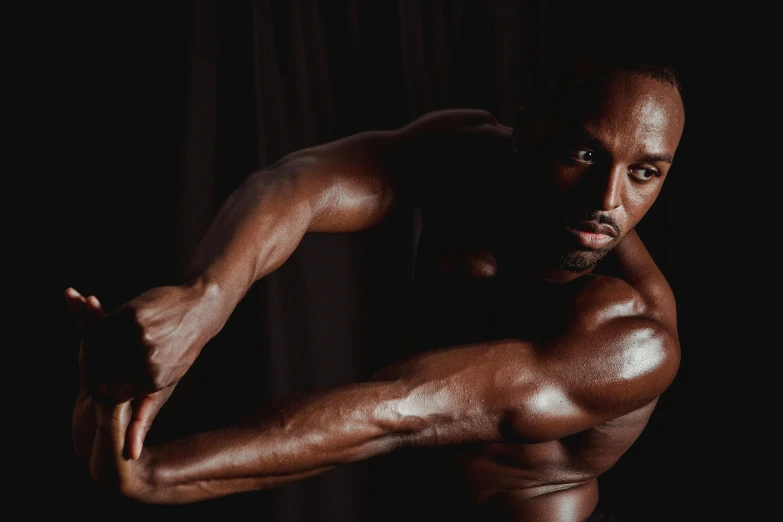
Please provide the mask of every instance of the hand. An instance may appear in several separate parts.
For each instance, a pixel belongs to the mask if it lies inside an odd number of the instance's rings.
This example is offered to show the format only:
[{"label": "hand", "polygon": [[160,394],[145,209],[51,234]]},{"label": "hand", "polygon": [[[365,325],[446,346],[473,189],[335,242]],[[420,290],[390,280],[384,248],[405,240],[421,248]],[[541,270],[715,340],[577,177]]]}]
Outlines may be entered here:
[{"label": "hand", "polygon": [[[130,401],[118,404],[105,405],[94,403],[88,392],[87,380],[84,365],[84,351],[80,345],[79,360],[80,384],[79,393],[72,414],[72,430],[74,446],[79,460],[97,482],[111,491],[119,492],[125,496],[133,498],[140,498],[144,489],[145,466],[140,462],[127,460],[123,450],[127,428],[132,414]],[[98,300],[93,296],[86,298],[68,291],[68,305],[74,313],[81,328],[104,318],[104,311]]]},{"label": "hand", "polygon": [[[144,293],[97,321],[90,322],[85,329],[82,343],[88,391],[96,403],[116,404],[132,400],[132,413],[126,436],[127,455],[133,459],[139,458],[145,438],[155,417],[172,393],[177,383],[188,370],[206,343],[222,326],[201,289],[197,285],[156,287]],[[75,305],[86,298],[70,287],[66,292],[66,300]]]}]

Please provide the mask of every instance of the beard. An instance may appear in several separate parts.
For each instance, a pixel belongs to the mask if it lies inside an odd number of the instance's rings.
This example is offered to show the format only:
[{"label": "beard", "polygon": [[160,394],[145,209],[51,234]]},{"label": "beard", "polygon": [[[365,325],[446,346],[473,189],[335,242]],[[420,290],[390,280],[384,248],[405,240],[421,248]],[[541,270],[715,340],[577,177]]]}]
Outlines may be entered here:
[{"label": "beard", "polygon": [[616,245],[617,241],[610,242],[605,248],[597,249],[586,248],[575,244],[573,238],[563,232],[561,226],[550,230],[549,234],[545,234],[545,240],[539,237],[538,246],[535,251],[521,254],[527,258],[531,265],[540,268],[558,269],[573,273],[580,273],[594,267],[608,255]]},{"label": "beard", "polygon": [[593,267],[599,263],[612,249],[609,248],[594,250],[584,250],[582,249],[561,251],[556,260],[556,266],[560,269],[565,270],[569,272],[576,273],[582,272]]},{"label": "beard", "polygon": [[[556,265],[560,269],[575,273],[582,272],[595,266],[608,254],[617,243],[617,238],[603,248],[597,249],[591,249],[570,244],[570,237],[568,241],[560,247],[559,252],[556,258]],[[613,219],[604,213],[597,211],[593,211],[572,215],[566,219],[566,223],[578,228],[577,222],[595,222],[611,226],[615,231],[618,237],[622,237],[620,225]]]}]

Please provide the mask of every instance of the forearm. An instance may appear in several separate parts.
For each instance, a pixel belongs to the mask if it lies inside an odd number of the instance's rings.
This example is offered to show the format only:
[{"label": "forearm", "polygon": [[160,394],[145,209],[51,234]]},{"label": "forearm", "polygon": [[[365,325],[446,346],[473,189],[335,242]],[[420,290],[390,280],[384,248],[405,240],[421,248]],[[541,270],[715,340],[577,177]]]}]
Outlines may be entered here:
[{"label": "forearm", "polygon": [[403,387],[393,381],[353,385],[288,401],[250,416],[238,424],[145,448],[143,463],[148,468],[149,486],[141,500],[153,503],[187,503],[240,492],[270,487],[316,474],[339,465],[364,459],[390,451],[399,445],[400,438],[417,429],[400,409],[406,395]]},{"label": "forearm", "polygon": [[205,281],[219,292],[224,309],[231,310],[253,283],[276,269],[288,259],[307,232],[339,232],[361,230],[374,225],[387,215],[393,199],[393,181],[387,165],[396,145],[395,132],[375,130],[290,154],[269,167],[254,173],[224,202],[199,245],[185,275],[186,280]]},{"label": "forearm", "polygon": [[198,280],[205,283],[213,289],[213,297],[221,299],[221,309],[232,310],[254,282],[279,267],[293,252],[310,225],[318,203],[312,183],[317,180],[302,181],[295,171],[296,166],[289,164],[255,172],[227,198],[219,210],[201,241],[185,273],[186,281]]},{"label": "forearm", "polygon": [[517,408],[519,377],[514,369],[524,356],[514,343],[459,347],[428,353],[394,364],[376,375],[371,381],[293,398],[253,415],[230,427],[197,434],[145,448],[141,461],[148,484],[137,498],[150,503],[185,503],[274,486],[322,472],[340,465],[367,459],[404,447],[436,446],[474,442],[500,442],[506,439],[501,427],[509,412]]},{"label": "forearm", "polygon": [[[531,343],[511,341],[459,346],[421,354],[387,367],[370,381],[290,399],[253,415],[232,426],[146,447],[133,474],[132,488],[122,493],[145,503],[182,504],[274,486],[313,475],[347,463],[363,460],[404,447],[427,447],[486,442],[546,442],[574,434],[640,407],[654,399],[610,375],[601,382],[583,377],[584,363],[576,369],[563,366],[562,353],[603,342],[624,343],[610,332],[598,331],[596,339],[585,339],[580,328],[580,338],[570,347],[556,348],[554,355],[543,357]],[[622,395],[624,399],[612,403],[609,407],[595,407],[594,403]],[[600,392],[584,391],[585,382],[592,388],[599,386]],[[632,337],[635,344],[642,345],[636,336]],[[652,356],[640,359],[659,361]]]}]

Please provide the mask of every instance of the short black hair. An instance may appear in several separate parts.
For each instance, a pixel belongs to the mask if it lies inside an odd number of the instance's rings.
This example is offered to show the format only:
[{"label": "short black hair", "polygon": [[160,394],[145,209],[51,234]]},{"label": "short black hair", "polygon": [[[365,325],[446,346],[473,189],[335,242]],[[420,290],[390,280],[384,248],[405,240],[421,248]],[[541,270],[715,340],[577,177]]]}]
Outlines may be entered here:
[{"label": "short black hair", "polygon": [[[677,89],[684,103],[684,90],[683,73],[687,49],[677,25],[668,20],[658,20],[648,11],[636,10],[626,4],[610,2],[579,2],[559,4],[562,14],[551,21],[551,29],[546,47],[538,63],[539,67],[533,74],[531,106],[546,104],[547,100],[564,81],[579,81],[572,76],[578,67],[590,64],[609,70],[619,70],[637,73],[671,85]],[[657,24],[658,29],[653,30],[646,29]]]}]

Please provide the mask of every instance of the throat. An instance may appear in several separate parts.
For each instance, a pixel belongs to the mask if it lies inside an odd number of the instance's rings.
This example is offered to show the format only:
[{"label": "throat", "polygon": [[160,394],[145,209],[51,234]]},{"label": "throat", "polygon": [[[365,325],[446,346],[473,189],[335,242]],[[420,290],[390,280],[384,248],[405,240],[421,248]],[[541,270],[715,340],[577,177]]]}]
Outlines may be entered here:
[{"label": "throat", "polygon": [[536,250],[523,249],[516,245],[504,248],[497,248],[496,253],[496,275],[509,282],[536,281],[557,284],[567,284],[585,275],[592,273],[595,265],[591,264],[581,269],[577,270],[562,267],[558,261],[558,256],[547,249],[543,248]]}]

